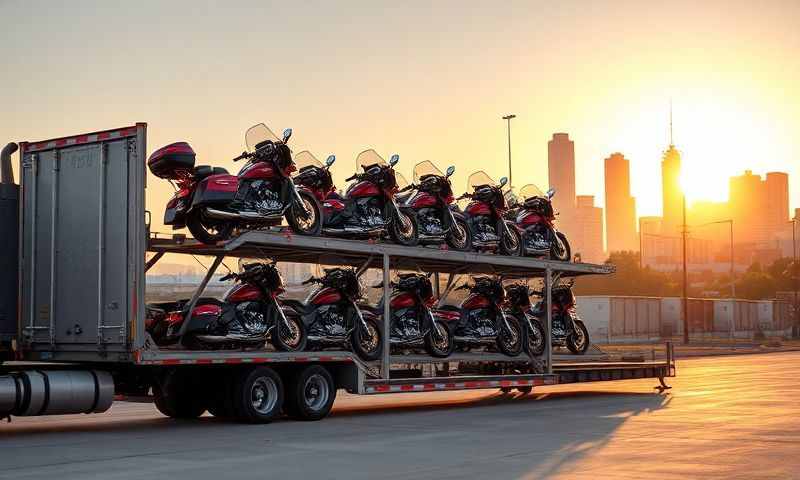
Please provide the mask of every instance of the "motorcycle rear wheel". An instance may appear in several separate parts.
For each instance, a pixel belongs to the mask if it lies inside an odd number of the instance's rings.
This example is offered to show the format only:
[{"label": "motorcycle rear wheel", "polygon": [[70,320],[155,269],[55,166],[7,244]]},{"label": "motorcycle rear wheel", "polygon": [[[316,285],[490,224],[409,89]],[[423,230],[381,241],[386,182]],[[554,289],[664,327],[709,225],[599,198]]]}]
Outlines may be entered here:
[{"label": "motorcycle rear wheel", "polygon": [[501,326],[496,342],[499,349],[505,355],[513,357],[517,356],[522,352],[523,346],[523,332],[518,320],[512,316],[507,316],[506,319],[511,330],[510,333],[506,331],[504,327]]},{"label": "motorcycle rear wheel", "polygon": [[287,222],[293,231],[299,234],[313,236],[319,235],[322,229],[323,217],[322,212],[322,208],[318,200],[313,195],[308,192],[301,190],[298,193],[303,202],[303,206],[306,212],[301,211],[298,205],[294,204],[287,210],[286,215]]},{"label": "motorcycle rear wheel", "polygon": [[371,318],[364,318],[368,332],[363,332],[364,328],[358,322],[351,335],[351,347],[356,354],[365,361],[374,361],[379,359],[382,353],[383,344],[383,338],[379,326],[375,320]]},{"label": "motorcycle rear wheel", "polygon": [[447,245],[452,249],[458,251],[472,251],[472,231],[467,221],[460,217],[456,217],[455,222],[446,238]]},{"label": "motorcycle rear wheel", "polygon": [[555,241],[551,244],[550,253],[551,258],[555,260],[567,262],[571,261],[571,247],[565,235],[561,232],[557,232]]},{"label": "motorcycle rear wheel", "polygon": [[424,339],[425,345],[425,349],[431,357],[441,358],[445,358],[451,355],[455,347],[454,335],[451,328],[447,323],[436,321],[433,327],[437,329],[438,334],[441,338],[440,342],[435,340],[433,331],[428,332]]},{"label": "motorcycle rear wheel", "polygon": [[195,239],[204,244],[212,245],[230,238],[235,225],[231,222],[209,220],[204,217],[202,208],[195,208],[190,211],[187,216],[186,223],[187,227]]},{"label": "motorcycle rear wheel", "polygon": [[418,223],[416,217],[400,210],[397,217],[390,222],[389,229],[390,236],[395,243],[405,246],[416,246],[419,241],[419,234]]}]

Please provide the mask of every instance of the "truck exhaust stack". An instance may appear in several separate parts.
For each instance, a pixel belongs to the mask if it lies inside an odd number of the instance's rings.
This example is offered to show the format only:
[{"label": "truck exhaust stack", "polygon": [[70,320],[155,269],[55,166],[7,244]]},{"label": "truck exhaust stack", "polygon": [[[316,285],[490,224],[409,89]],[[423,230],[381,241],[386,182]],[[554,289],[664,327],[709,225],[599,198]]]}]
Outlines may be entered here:
[{"label": "truck exhaust stack", "polygon": [[16,143],[8,143],[0,153],[0,218],[0,361],[9,356],[9,344],[16,337],[17,329],[18,280],[18,259],[19,255],[18,246],[18,206],[19,186],[15,184],[11,164],[11,155],[19,149]]}]

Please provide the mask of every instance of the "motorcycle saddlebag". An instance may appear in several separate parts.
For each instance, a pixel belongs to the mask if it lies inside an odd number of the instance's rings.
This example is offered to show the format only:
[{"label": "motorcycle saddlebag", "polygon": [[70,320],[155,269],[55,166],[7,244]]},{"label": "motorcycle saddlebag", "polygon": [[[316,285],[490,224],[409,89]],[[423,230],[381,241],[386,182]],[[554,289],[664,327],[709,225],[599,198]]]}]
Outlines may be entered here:
[{"label": "motorcycle saddlebag", "polygon": [[209,176],[202,180],[197,186],[192,204],[193,207],[199,205],[222,205],[230,203],[234,200],[238,187],[238,179],[235,175],[221,174]]},{"label": "motorcycle saddlebag", "polygon": [[159,178],[170,179],[176,179],[183,174],[191,174],[194,168],[196,156],[195,152],[189,144],[185,142],[177,142],[165,146],[152,153],[147,162],[150,171]]}]

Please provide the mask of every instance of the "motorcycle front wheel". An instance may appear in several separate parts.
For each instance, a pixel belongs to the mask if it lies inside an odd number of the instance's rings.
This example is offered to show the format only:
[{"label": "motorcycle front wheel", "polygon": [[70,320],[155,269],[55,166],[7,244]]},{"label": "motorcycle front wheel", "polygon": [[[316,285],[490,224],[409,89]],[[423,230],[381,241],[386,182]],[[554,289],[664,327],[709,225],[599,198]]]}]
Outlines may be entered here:
[{"label": "motorcycle front wheel", "polygon": [[555,241],[551,244],[550,253],[552,259],[565,262],[569,262],[571,259],[571,248],[565,235],[557,231]]},{"label": "motorcycle front wheel", "polygon": [[365,318],[366,330],[358,321],[351,335],[351,346],[354,352],[361,358],[366,361],[374,361],[380,358],[382,351],[382,346],[383,339],[377,322],[371,318]]},{"label": "motorcycle front wheel", "polygon": [[436,331],[429,331],[424,339],[426,352],[433,357],[440,358],[445,358],[451,355],[455,347],[454,335],[449,325],[443,322],[435,321],[433,327]]},{"label": "motorcycle front wheel", "polygon": [[203,212],[203,208],[195,208],[190,211],[187,216],[186,223],[188,229],[196,240],[205,244],[212,245],[230,238],[235,225],[231,222],[219,221],[206,218]]},{"label": "motorcycle front wheel", "polygon": [[419,240],[418,231],[418,223],[415,217],[407,213],[408,212],[399,211],[396,218],[391,221],[389,227],[389,232],[392,239],[395,243],[405,246],[416,246]]},{"label": "motorcycle front wheel", "polygon": [[508,235],[503,232],[500,243],[500,249],[502,254],[509,256],[524,256],[524,247],[521,236],[518,230],[514,227],[509,226],[510,235]]},{"label": "motorcycle front wheel", "polygon": [[305,325],[299,317],[292,315],[286,315],[286,324],[280,319],[277,320],[277,324],[273,330],[271,336],[271,341],[274,347],[279,351],[294,352],[304,350],[307,339]]},{"label": "motorcycle front wheel", "polygon": [[546,347],[544,330],[540,323],[537,319],[531,319],[529,326],[526,326],[525,343],[524,347],[527,354],[531,356],[541,356],[544,352]]},{"label": "motorcycle front wheel", "polygon": [[506,318],[510,331],[507,331],[501,324],[496,342],[499,349],[505,355],[513,357],[517,356],[522,352],[523,346],[523,334],[522,329],[518,320],[512,316],[507,316]]},{"label": "motorcycle front wheel", "polygon": [[588,349],[590,344],[588,331],[582,321],[578,320],[574,321],[575,330],[566,340],[567,347],[571,353],[581,355],[585,353]]},{"label": "motorcycle front wheel", "polygon": [[455,218],[455,222],[446,238],[447,245],[452,249],[458,251],[472,251],[472,231],[467,221],[463,218],[457,216]]},{"label": "motorcycle front wheel", "polygon": [[286,211],[286,218],[287,222],[293,231],[299,234],[314,236],[319,235],[322,229],[322,209],[318,200],[310,193],[302,190],[298,192],[303,204],[298,206],[297,202],[293,202],[292,206]]}]

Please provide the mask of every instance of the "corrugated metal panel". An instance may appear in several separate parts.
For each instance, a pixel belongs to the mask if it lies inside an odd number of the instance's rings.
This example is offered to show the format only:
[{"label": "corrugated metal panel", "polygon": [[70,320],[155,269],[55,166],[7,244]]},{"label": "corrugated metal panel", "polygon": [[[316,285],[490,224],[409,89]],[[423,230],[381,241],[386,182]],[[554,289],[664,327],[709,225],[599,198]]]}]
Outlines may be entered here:
[{"label": "corrugated metal panel", "polygon": [[132,328],[141,324],[144,276],[141,265],[144,254],[144,163],[146,127],[142,124],[135,127],[69,138],[22,145],[21,164],[22,202],[23,206],[21,278],[23,295],[21,320],[23,344],[40,351],[55,350],[64,351],[127,352],[137,336]]}]

